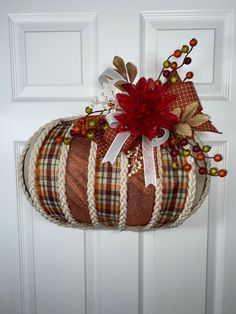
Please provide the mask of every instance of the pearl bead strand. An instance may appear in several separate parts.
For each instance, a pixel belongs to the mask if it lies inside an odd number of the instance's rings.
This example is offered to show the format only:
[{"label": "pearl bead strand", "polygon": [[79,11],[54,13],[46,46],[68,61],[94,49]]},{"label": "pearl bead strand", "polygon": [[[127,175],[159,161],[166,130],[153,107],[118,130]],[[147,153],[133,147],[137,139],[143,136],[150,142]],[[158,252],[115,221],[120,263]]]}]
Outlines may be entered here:
[{"label": "pearl bead strand", "polygon": [[138,172],[142,167],[142,162],[143,158],[142,153],[142,149],[140,149],[140,145],[139,145],[132,151],[127,151],[128,165],[129,170],[128,177],[130,177]]}]

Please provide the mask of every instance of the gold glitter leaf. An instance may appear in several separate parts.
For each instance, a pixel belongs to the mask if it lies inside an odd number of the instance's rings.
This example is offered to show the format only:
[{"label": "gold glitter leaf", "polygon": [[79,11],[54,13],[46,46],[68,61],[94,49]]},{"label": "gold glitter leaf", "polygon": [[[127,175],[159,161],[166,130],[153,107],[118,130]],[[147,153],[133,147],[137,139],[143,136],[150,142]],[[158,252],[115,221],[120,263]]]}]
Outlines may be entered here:
[{"label": "gold glitter leaf", "polygon": [[191,118],[190,118],[186,121],[189,125],[193,127],[197,127],[206,122],[210,120],[210,117],[208,115],[204,114],[198,114],[196,115]]},{"label": "gold glitter leaf", "polygon": [[199,105],[199,104],[197,101],[192,103],[187,106],[186,107],[182,115],[181,120],[182,122],[186,122],[189,118],[193,117],[197,110]]},{"label": "gold glitter leaf", "polygon": [[177,133],[180,135],[187,136],[191,136],[192,134],[192,130],[190,126],[186,123],[179,123],[178,125],[177,123],[175,130],[176,130],[176,134]]},{"label": "gold glitter leaf", "polygon": [[174,109],[173,108],[172,113],[178,117],[180,117],[181,113],[181,109],[182,108],[178,107]]}]

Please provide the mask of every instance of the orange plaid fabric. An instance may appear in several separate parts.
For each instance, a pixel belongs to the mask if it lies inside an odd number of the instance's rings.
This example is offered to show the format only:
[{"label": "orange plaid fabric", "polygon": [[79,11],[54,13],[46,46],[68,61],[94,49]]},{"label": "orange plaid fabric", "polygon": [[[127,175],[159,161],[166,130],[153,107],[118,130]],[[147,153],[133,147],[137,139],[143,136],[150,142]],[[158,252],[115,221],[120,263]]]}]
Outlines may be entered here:
[{"label": "orange plaid fabric", "polygon": [[176,160],[179,165],[186,163],[186,158],[180,155],[172,159],[168,149],[161,149],[162,159],[162,183],[163,187],[162,192],[162,203],[160,213],[160,217],[157,223],[159,227],[160,226],[170,223],[174,222],[182,211],[183,211],[188,191],[188,173],[182,169],[174,170],[172,168],[172,162]]},{"label": "orange plaid fabric", "polygon": [[97,159],[96,162],[95,187],[95,201],[98,217],[100,222],[106,225],[117,226],[119,221],[120,207],[120,158],[119,156],[113,165],[109,163],[102,163],[102,161]]},{"label": "orange plaid fabric", "polygon": [[39,151],[36,168],[36,172],[35,181],[39,200],[42,207],[45,211],[47,213],[57,217],[64,218],[64,216],[61,210],[60,205],[58,190],[58,182],[59,162],[61,151],[61,145],[65,144],[57,144],[54,139],[58,136],[64,137],[69,127],[69,123],[64,123],[55,127],[49,132],[42,145]]}]

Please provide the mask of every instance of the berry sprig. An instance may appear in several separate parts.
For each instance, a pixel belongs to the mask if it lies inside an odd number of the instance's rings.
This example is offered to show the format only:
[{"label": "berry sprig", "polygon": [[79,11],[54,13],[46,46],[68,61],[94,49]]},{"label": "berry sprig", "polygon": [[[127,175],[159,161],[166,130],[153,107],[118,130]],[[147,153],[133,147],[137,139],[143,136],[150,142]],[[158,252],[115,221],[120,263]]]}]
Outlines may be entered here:
[{"label": "berry sprig", "polygon": [[[207,159],[214,159],[215,162],[219,162],[223,160],[222,155],[216,154],[213,156],[208,156],[207,153],[209,153],[211,149],[210,145],[205,145],[201,147],[194,142],[194,144],[192,143],[191,138],[187,138],[177,135],[172,135],[172,137],[165,143],[160,147],[164,148],[169,149],[169,152],[172,158],[172,169],[175,170],[182,169],[187,172],[191,170],[192,166],[188,163],[181,165],[178,163],[177,158],[181,154],[184,158],[189,156],[193,157],[198,168],[199,175],[206,175],[224,177],[227,175],[227,171],[224,169],[219,169],[215,167],[212,167],[208,169],[199,164],[199,162],[203,162]],[[191,149],[185,147],[188,145],[191,146]]]},{"label": "berry sprig", "polygon": [[[101,118],[97,121],[91,117],[91,119],[88,123],[88,127],[91,129],[87,132],[87,137],[91,140],[93,140],[97,135],[101,135],[101,131],[102,132],[106,131],[109,126],[107,122],[104,118]],[[88,114],[84,117],[85,121],[90,116],[95,114],[102,115],[106,115],[112,111],[115,107],[115,103],[109,101],[107,105],[107,108],[101,110],[97,110],[95,111],[89,106],[88,105],[85,109],[85,112]]]},{"label": "berry sprig", "polygon": [[[178,77],[174,76],[169,76],[171,75],[171,71],[173,70],[177,70],[182,67],[182,66],[191,64],[192,60],[189,56],[189,55],[193,49],[197,44],[197,40],[194,38],[189,41],[189,45],[183,45],[181,49],[178,49],[174,51],[174,53],[169,56],[163,63],[163,67],[156,81],[154,82],[158,85],[162,85],[161,76],[162,74],[164,78],[168,79],[169,78],[170,83],[175,83],[178,81]],[[171,57],[179,58],[183,55],[181,54],[185,54],[184,58],[181,64],[180,65],[175,61],[171,61]],[[188,79],[192,79],[194,75],[193,72],[189,71],[190,72],[187,72],[185,77],[183,81],[187,80]],[[171,70],[167,70],[170,68]]]},{"label": "berry sprig", "polygon": [[[92,140],[97,136],[101,136],[107,129],[109,127],[107,122],[105,118],[101,117],[105,112],[108,113],[112,109],[106,109],[98,110],[94,111],[92,107],[88,106],[85,109],[86,116],[79,118],[72,127],[70,131],[70,137],[68,136],[64,137],[59,136],[55,138],[55,142],[58,144],[63,143],[66,145],[70,145],[71,144],[72,138],[80,136],[81,137],[85,137],[91,140]],[[93,117],[92,114],[96,114]]]},{"label": "berry sprig", "polygon": [[55,142],[58,144],[63,143],[66,145],[70,145],[73,137],[85,137],[91,140],[92,140],[97,136],[99,136],[103,134],[108,127],[108,125],[105,119],[103,118],[96,119],[87,121],[85,117],[81,117],[73,126],[70,131],[70,137],[68,136],[64,137],[64,138],[59,136],[55,138]]}]

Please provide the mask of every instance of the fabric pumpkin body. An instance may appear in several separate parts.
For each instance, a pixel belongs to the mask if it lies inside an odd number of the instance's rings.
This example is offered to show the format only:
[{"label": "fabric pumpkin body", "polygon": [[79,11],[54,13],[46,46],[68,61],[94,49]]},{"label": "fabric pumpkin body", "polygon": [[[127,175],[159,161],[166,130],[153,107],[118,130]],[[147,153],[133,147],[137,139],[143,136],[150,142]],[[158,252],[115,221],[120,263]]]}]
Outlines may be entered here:
[{"label": "fabric pumpkin body", "polygon": [[[145,188],[143,166],[136,175],[128,176],[128,167],[129,161],[125,152],[120,153],[113,166],[109,163],[102,163],[102,159],[97,153],[97,143],[84,137],[74,137],[69,145],[55,143],[58,136],[64,137],[70,134],[70,129],[78,118],[56,120],[48,124],[35,133],[26,146],[22,155],[20,169],[20,177],[26,194],[32,205],[46,218],[61,225],[82,228],[133,230],[137,231],[179,226],[199,208],[208,193],[210,177],[206,175],[199,175],[197,166],[192,156],[184,157],[180,154],[176,159],[179,164],[189,163],[192,167],[190,171],[185,171],[181,168],[175,171],[171,166],[173,160],[169,148],[153,147],[155,157],[157,178],[157,186],[150,185]],[[199,166],[206,167],[206,161],[200,161]],[[190,144],[195,145],[198,140],[192,139]]]}]

